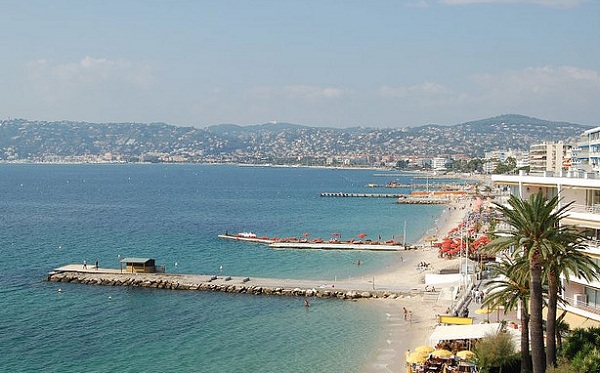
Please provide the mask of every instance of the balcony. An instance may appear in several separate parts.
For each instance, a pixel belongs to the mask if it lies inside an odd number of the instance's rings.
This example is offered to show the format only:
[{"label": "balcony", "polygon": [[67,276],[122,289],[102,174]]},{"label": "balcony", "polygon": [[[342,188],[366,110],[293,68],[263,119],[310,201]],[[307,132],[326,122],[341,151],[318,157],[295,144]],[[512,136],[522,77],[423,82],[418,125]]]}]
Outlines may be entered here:
[{"label": "balcony", "polygon": [[568,302],[568,305],[562,306],[566,310],[575,313],[581,316],[586,317],[600,322],[600,306],[595,304],[591,304],[585,301],[585,297],[579,297],[579,294],[572,297],[567,297],[563,298]]},{"label": "balcony", "polygon": [[570,209],[569,212],[574,213],[587,214],[591,214],[600,215],[600,204],[590,205],[576,204],[572,204]]}]

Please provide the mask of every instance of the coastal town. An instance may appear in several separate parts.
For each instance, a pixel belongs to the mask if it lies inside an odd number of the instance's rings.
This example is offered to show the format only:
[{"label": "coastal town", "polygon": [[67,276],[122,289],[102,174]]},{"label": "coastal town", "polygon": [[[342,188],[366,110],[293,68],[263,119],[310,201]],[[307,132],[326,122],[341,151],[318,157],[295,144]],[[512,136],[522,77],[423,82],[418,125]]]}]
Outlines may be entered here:
[{"label": "coastal town", "polygon": [[506,115],[450,126],[434,125],[396,129],[355,128],[351,129],[322,128],[278,123],[250,126],[219,125],[204,128],[180,127],[164,124],[53,122],[43,122],[14,119],[0,121],[0,162],[35,163],[224,163],[256,165],[317,166],[332,167],[373,167],[409,170],[446,170],[458,172],[490,173],[499,165],[504,165],[508,158],[512,158],[518,167],[527,166],[528,144],[563,141],[567,143],[591,127],[582,125],[549,121],[517,115]]}]

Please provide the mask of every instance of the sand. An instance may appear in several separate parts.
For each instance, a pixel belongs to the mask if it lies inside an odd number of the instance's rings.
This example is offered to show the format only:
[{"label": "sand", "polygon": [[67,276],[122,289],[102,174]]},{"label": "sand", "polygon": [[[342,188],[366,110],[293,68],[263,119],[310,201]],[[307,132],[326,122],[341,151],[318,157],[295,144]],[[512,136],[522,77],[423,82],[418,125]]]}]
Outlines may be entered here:
[{"label": "sand", "polygon": [[[415,290],[415,295],[393,300],[385,299],[379,300],[379,307],[385,318],[385,340],[380,343],[371,359],[367,363],[364,370],[367,373],[392,372],[407,372],[405,361],[407,351],[421,345],[427,345],[428,338],[437,323],[437,315],[444,314],[451,305],[451,301],[425,298],[420,291],[424,290],[424,279],[426,271],[417,269],[417,265],[421,262],[430,263],[429,273],[443,268],[459,266],[458,259],[451,259],[439,258],[437,249],[426,246],[425,237],[437,235],[441,239],[448,231],[457,226],[463,219],[468,210],[470,201],[462,200],[453,203],[446,208],[437,221],[435,226],[420,240],[419,244],[424,244],[426,248],[413,251],[408,251],[402,256],[402,260],[395,270],[386,273],[376,274],[374,278],[376,285],[387,287],[403,287]],[[412,312],[412,322],[404,319],[403,307]],[[440,288],[442,293],[450,289]]]}]

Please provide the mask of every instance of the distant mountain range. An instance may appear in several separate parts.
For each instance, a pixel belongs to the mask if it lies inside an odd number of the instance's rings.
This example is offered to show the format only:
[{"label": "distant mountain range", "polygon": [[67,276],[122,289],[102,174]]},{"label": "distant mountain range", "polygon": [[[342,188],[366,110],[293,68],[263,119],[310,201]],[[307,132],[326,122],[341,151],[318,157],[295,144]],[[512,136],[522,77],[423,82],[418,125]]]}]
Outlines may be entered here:
[{"label": "distant mountain range", "polygon": [[11,161],[19,160],[40,161],[56,158],[93,156],[114,157],[127,161],[157,157],[179,161],[236,161],[257,163],[310,158],[378,156],[390,155],[431,157],[442,155],[467,155],[473,157],[482,157],[485,151],[509,149],[528,149],[530,144],[548,141],[568,141],[577,139],[589,126],[571,123],[548,121],[520,115],[509,114],[450,126],[430,125],[397,129],[355,127],[342,129],[336,128],[312,127],[296,124],[282,123],[241,126],[233,124],[223,124],[202,128],[173,126],[163,123],[93,123],[60,121],[56,122],[34,121],[15,119],[0,121],[0,160]]}]

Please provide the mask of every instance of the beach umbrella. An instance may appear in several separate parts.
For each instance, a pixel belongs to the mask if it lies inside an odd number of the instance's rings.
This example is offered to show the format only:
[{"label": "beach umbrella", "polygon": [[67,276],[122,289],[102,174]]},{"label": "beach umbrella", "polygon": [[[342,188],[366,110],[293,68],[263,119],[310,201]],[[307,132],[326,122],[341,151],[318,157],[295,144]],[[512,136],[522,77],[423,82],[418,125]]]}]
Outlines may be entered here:
[{"label": "beach umbrella", "polygon": [[442,358],[448,358],[452,356],[452,352],[447,350],[442,349],[438,349],[431,352],[431,354],[432,356]]},{"label": "beach umbrella", "polygon": [[358,237],[362,239],[368,236],[367,235],[366,233],[361,233],[357,235],[359,236]]},{"label": "beach umbrella", "polygon": [[477,314],[488,314],[492,312],[492,309],[488,307],[489,308],[480,308],[475,310],[474,312]]},{"label": "beach umbrella", "polygon": [[462,350],[464,351],[460,351],[455,355],[458,357],[465,360],[469,360],[473,358],[475,355],[475,353],[471,351],[467,350]]},{"label": "beach umbrella", "polygon": [[419,364],[425,362],[427,359],[427,353],[414,352],[410,354],[409,354],[406,360],[407,364]]},{"label": "beach umbrella", "polygon": [[303,233],[303,236],[306,237],[308,237],[312,235],[309,233]]},{"label": "beach umbrella", "polygon": [[416,352],[425,353],[427,354],[432,352],[433,350],[434,352],[434,348],[430,346],[425,345],[421,345],[421,346],[416,347],[414,351]]}]

